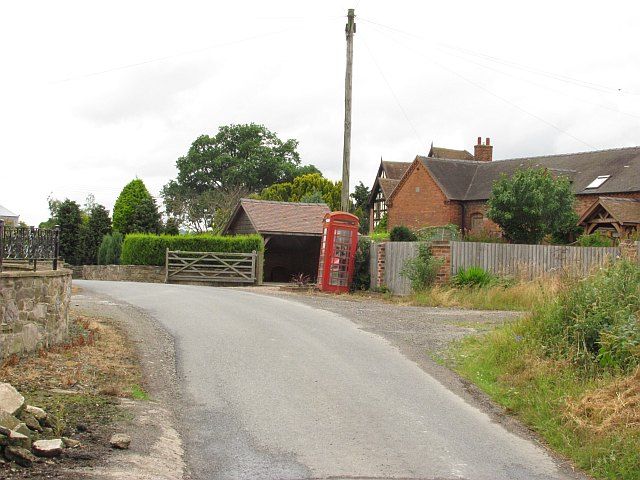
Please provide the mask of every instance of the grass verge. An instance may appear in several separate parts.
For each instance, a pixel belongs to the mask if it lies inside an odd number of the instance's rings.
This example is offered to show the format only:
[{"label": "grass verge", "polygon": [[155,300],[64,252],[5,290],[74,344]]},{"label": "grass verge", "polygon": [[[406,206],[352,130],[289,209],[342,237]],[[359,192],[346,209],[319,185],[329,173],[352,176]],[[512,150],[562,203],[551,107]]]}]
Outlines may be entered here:
[{"label": "grass verge", "polygon": [[510,284],[502,284],[479,287],[434,286],[422,292],[413,293],[404,301],[414,305],[438,307],[451,307],[484,310],[497,310],[530,311],[539,305],[544,303],[554,296],[560,288],[562,279],[550,277],[531,281],[526,281]]},{"label": "grass verge", "polygon": [[452,347],[446,358],[454,370],[477,385],[496,401],[541,435],[551,448],[569,458],[579,467],[598,479],[633,480],[640,478],[640,344],[636,343],[640,333],[640,268],[621,262],[590,277],[571,284],[559,292],[556,297],[536,307],[531,315],[514,323],[501,326],[481,337],[466,338]]}]

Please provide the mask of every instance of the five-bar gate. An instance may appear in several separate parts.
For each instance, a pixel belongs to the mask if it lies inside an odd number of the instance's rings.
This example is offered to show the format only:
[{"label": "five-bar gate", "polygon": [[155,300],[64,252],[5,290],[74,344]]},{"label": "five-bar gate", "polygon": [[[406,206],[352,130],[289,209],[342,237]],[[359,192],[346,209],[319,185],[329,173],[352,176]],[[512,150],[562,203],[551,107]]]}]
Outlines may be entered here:
[{"label": "five-bar gate", "polygon": [[165,283],[176,281],[222,283],[256,283],[256,267],[258,255],[256,251],[249,253],[201,252],[179,251],[171,251],[167,249],[166,254],[166,264]]}]

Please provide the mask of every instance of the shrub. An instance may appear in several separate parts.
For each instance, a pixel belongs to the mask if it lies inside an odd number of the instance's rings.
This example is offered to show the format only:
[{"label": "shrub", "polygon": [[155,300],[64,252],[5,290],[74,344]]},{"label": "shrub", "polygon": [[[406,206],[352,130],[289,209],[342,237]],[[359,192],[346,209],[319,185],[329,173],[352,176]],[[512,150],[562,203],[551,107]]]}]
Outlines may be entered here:
[{"label": "shrub", "polygon": [[120,264],[120,260],[123,238],[122,234],[118,232],[114,232],[111,234],[104,235],[98,250],[98,265],[107,265]]},{"label": "shrub", "polygon": [[506,240],[502,237],[496,234],[483,229],[472,233],[467,233],[464,237],[464,241],[470,242],[491,243],[506,243]]},{"label": "shrub", "polygon": [[355,259],[355,263],[354,274],[351,286],[351,291],[360,290],[368,290],[370,286],[370,250],[371,240],[367,237],[360,237],[358,243]]},{"label": "shrub", "polygon": [[626,260],[620,260],[591,276],[577,282],[559,295],[557,301],[539,310],[534,316],[534,320],[549,354],[558,355],[578,363],[587,365],[596,361],[602,366],[628,370],[640,364],[640,266]]},{"label": "shrub", "polygon": [[374,232],[369,235],[370,240],[374,242],[384,242],[389,241],[390,236],[388,232]]},{"label": "shrub", "polygon": [[380,220],[378,224],[374,229],[374,233],[383,233],[387,232],[388,222],[388,218],[386,213],[385,213]]},{"label": "shrub", "polygon": [[131,234],[126,236],[122,246],[121,263],[135,265],[154,265],[161,266],[165,264],[167,248],[173,250],[204,252],[230,252],[249,253],[253,251],[263,251],[264,245],[262,237],[258,235],[219,236],[206,234],[202,235],[191,234],[174,236],[166,235],[139,234]]},{"label": "shrub", "polygon": [[418,229],[415,233],[417,240],[426,242],[450,240],[459,240],[460,236],[460,230],[458,226],[454,224],[448,224],[448,225],[436,227],[425,227]]},{"label": "shrub", "polygon": [[441,259],[434,258],[430,252],[429,245],[425,243],[420,243],[418,247],[418,255],[414,258],[407,260],[404,265],[401,271],[401,275],[410,280],[413,292],[419,292],[424,290],[435,282],[439,270],[443,263]]},{"label": "shrub", "polygon": [[401,226],[396,226],[391,230],[390,235],[390,239],[392,242],[411,241],[416,241],[417,239],[416,235],[406,226],[400,225]]},{"label": "shrub", "polygon": [[480,267],[472,266],[465,269],[460,270],[452,277],[452,284],[458,287],[483,287],[488,286],[496,282],[496,276]]},{"label": "shrub", "polygon": [[159,231],[161,224],[160,215],[154,200],[141,179],[134,179],[123,188],[115,203],[113,211],[113,229],[119,231],[125,235],[133,232],[156,233]]},{"label": "shrub", "polygon": [[576,241],[577,245],[584,247],[612,247],[615,243],[613,239],[604,235],[599,232],[594,233],[581,235]]}]

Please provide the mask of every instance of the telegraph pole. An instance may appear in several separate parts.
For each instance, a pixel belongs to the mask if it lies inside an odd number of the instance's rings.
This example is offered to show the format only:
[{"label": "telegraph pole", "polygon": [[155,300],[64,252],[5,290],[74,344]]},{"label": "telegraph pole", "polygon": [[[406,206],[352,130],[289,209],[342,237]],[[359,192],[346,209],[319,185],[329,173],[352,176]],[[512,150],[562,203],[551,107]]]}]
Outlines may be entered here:
[{"label": "telegraph pole", "polygon": [[351,121],[352,99],[352,77],[353,55],[353,39],[356,29],[354,9],[348,9],[348,21],[345,29],[347,45],[346,73],[345,78],[345,108],[344,131],[343,156],[342,191],[341,192],[341,207],[342,211],[348,212],[350,204],[349,199],[349,180],[350,164],[351,142]]}]

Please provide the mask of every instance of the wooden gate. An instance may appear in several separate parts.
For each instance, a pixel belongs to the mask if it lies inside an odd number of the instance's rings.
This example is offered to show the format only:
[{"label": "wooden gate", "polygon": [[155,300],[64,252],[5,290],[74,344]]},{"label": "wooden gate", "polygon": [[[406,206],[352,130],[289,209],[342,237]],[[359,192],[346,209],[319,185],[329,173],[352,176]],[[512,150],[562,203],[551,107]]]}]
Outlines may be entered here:
[{"label": "wooden gate", "polygon": [[165,283],[175,281],[202,282],[217,283],[256,283],[256,274],[257,252],[246,253],[205,252],[172,251],[166,250],[166,266]]}]

